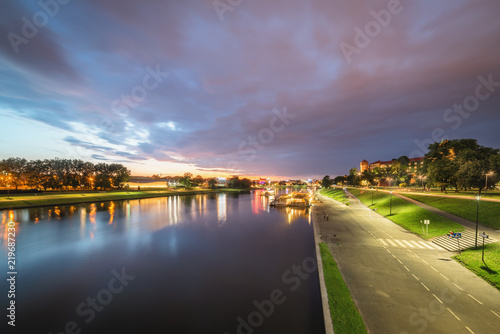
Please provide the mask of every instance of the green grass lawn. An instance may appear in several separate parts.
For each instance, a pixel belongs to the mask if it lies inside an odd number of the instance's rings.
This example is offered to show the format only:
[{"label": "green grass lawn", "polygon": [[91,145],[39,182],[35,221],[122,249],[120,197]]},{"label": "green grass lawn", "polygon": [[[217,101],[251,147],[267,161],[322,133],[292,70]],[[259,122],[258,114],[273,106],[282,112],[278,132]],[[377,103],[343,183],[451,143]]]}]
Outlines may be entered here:
[{"label": "green grass lawn", "polygon": [[336,189],[328,189],[324,188],[319,191],[320,195],[321,194],[338,201],[346,204],[349,205],[349,200],[345,197],[342,189],[334,188]]},{"label": "green grass lawn", "polygon": [[462,254],[452,257],[479,276],[493,285],[500,290],[500,243],[485,244],[484,257],[485,263],[482,262],[482,247],[478,247],[478,250],[470,249],[466,250],[461,253]]},{"label": "green grass lawn", "polygon": [[[430,196],[409,194],[405,193],[403,195],[429,205],[450,213],[467,219],[476,222],[477,204],[477,199],[463,199],[440,197],[434,197]],[[479,201],[479,222],[494,229],[500,229],[500,202]]]},{"label": "green grass lawn", "polygon": [[[473,191],[461,191],[457,193],[453,190],[448,190],[447,193],[442,192],[438,189],[432,189],[428,192],[424,192],[427,194],[437,195],[442,196],[455,196],[468,197],[474,199],[475,197],[474,195],[478,192],[477,190]],[[481,196],[485,196],[488,198],[500,199],[500,191],[496,190],[490,190],[485,193],[483,189]],[[411,193],[424,193],[421,188],[409,188],[411,189]]]},{"label": "green grass lawn", "polygon": [[359,334],[367,333],[363,320],[356,306],[353,301],[349,290],[345,283],[335,262],[330,252],[326,243],[319,243],[324,272],[324,276],[326,285],[331,316],[335,333],[338,334],[348,333]]},{"label": "green grass lawn", "polygon": [[221,192],[232,192],[249,191],[238,189],[218,189],[214,190],[208,189],[189,189],[185,190],[161,191],[126,191],[96,192],[80,193],[82,192],[52,193],[45,193],[36,195],[17,195],[8,197],[6,196],[0,196],[0,210],[5,209],[54,205],[73,204],[87,202],[94,202],[118,200],[150,198],[177,195],[206,194]]},{"label": "green grass lawn", "polygon": [[[350,189],[347,190],[361,200],[366,205],[370,208],[377,208],[377,212],[387,218],[406,229],[416,234],[425,239],[430,239],[447,234],[451,230],[459,232],[464,230],[463,226],[448,219],[428,211],[414,204],[408,202],[395,196],[392,196],[392,215],[390,215],[390,194],[385,192],[359,189]],[[429,236],[425,235],[422,230],[422,225],[420,221],[428,219],[432,222],[429,226]],[[374,205],[372,207],[372,192],[373,194],[373,201]]]}]

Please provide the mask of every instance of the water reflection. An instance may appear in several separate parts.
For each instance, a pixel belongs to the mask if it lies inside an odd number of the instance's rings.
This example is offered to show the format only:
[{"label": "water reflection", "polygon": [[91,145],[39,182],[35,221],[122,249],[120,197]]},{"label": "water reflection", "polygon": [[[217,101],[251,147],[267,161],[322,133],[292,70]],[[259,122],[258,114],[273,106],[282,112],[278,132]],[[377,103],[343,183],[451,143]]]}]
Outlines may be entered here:
[{"label": "water reflection", "polygon": [[[20,283],[18,316],[23,319],[31,319],[21,324],[20,333],[60,332],[68,320],[75,320],[81,325],[82,333],[226,333],[234,333],[237,326],[237,317],[254,312],[252,301],[266,299],[274,288],[289,292],[287,300],[259,329],[259,333],[323,333],[318,278],[302,281],[300,288],[292,293],[282,281],[282,274],[293,265],[314,254],[314,243],[307,209],[291,208],[269,208],[269,199],[256,191],[245,195],[228,193],[108,202],[0,212],[4,231],[2,250],[6,249],[6,223],[15,217],[19,264]],[[124,292],[114,297],[113,302],[88,325],[74,313],[76,306],[105,287],[110,278],[110,271],[114,269],[120,272],[122,267],[136,278]],[[143,328],[146,319],[149,329]]]},{"label": "water reflection", "polygon": [[113,223],[115,211],[115,206],[114,202],[110,202],[109,208],[108,209],[110,216],[109,222],[108,225],[111,225]]},{"label": "water reflection", "polygon": [[[14,233],[10,235],[11,238],[14,234],[14,240],[15,239],[18,231],[18,227],[19,223],[15,221],[15,214],[13,210],[9,210],[11,211],[2,211],[2,219],[1,224],[3,232],[2,235],[2,244],[6,249],[8,246],[9,232]],[[16,231],[14,231],[8,229],[11,228],[14,227]],[[12,224],[8,224],[12,222],[13,221],[14,225],[13,227]]]},{"label": "water reflection", "polygon": [[218,193],[217,207],[218,225],[221,226],[227,223],[227,201],[226,194],[224,193],[220,193],[219,195]]}]

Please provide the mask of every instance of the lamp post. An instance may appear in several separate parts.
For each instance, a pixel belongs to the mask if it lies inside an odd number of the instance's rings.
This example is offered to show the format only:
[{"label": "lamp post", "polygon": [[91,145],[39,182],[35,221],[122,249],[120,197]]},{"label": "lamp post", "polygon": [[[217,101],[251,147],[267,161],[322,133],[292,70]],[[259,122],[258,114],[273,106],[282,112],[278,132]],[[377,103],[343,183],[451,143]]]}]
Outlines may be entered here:
[{"label": "lamp post", "polygon": [[419,178],[421,181],[421,185],[423,189],[424,191],[425,189],[423,184],[423,180],[427,177],[420,175]]},{"label": "lamp post", "polygon": [[485,233],[484,231],[481,235],[482,239],[483,237],[482,253],[482,259],[483,263],[487,264],[484,261],[484,244],[485,238],[489,238],[489,236],[485,234]]},{"label": "lamp post", "polygon": [[[391,185],[392,178],[388,178],[389,183],[389,187],[390,189]],[[391,191],[391,193],[392,193],[392,192]]]},{"label": "lamp post", "polygon": [[481,174],[486,176],[485,185],[485,193],[487,190],[487,180],[489,175],[490,177],[493,173],[494,172],[490,172],[489,173],[485,173]]},{"label": "lamp post", "polygon": [[394,192],[390,191],[390,215],[392,215],[392,193]]},{"label": "lamp post", "polygon": [[10,191],[11,183],[10,185],[11,180],[11,176],[9,176],[8,179],[9,184],[7,185],[8,189],[8,199],[10,199]]},{"label": "lamp post", "polygon": [[479,209],[479,201],[481,197],[480,195],[476,195],[477,203],[477,207],[476,222],[476,226],[475,243],[475,249],[477,249],[477,245],[478,229],[478,225]]},{"label": "lamp post", "polygon": [[372,207],[374,205],[373,200],[373,191],[374,193],[373,189],[374,190],[372,186],[371,190],[372,200]]}]

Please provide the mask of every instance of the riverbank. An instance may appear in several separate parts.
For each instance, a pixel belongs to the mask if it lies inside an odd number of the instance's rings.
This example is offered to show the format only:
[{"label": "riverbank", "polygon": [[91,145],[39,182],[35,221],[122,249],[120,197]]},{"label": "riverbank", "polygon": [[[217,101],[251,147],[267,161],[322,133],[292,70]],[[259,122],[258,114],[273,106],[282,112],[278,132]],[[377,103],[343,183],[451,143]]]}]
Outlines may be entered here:
[{"label": "riverbank", "polygon": [[86,203],[111,201],[131,199],[139,199],[185,195],[211,194],[218,193],[239,193],[251,191],[249,189],[231,189],[202,189],[155,191],[122,191],[102,192],[72,193],[59,193],[55,194],[47,193],[32,195],[17,195],[8,197],[6,196],[0,196],[0,210],[17,209],[37,207]]}]

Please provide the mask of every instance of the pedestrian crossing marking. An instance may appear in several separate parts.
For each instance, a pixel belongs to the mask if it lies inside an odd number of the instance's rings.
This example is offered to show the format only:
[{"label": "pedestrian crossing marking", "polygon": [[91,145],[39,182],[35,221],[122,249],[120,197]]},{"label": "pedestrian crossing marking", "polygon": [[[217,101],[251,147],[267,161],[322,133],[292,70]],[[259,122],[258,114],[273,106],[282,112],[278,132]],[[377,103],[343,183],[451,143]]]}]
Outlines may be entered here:
[{"label": "pedestrian crossing marking", "polygon": [[424,249],[424,247],[419,244],[419,243],[415,241],[410,241],[413,243],[419,248]]},{"label": "pedestrian crossing marking", "polygon": [[393,246],[397,247],[396,242],[395,244],[392,240],[388,239],[386,240]]},{"label": "pedestrian crossing marking", "polygon": [[378,238],[379,242],[386,247],[389,246],[389,247],[410,248],[428,249],[435,250],[441,250],[443,249],[439,246],[432,243],[428,243],[424,241],[405,240],[391,239],[386,239]]},{"label": "pedestrian crossing marking", "polygon": [[393,240],[401,246],[401,247],[405,248],[407,247],[398,240]]}]

